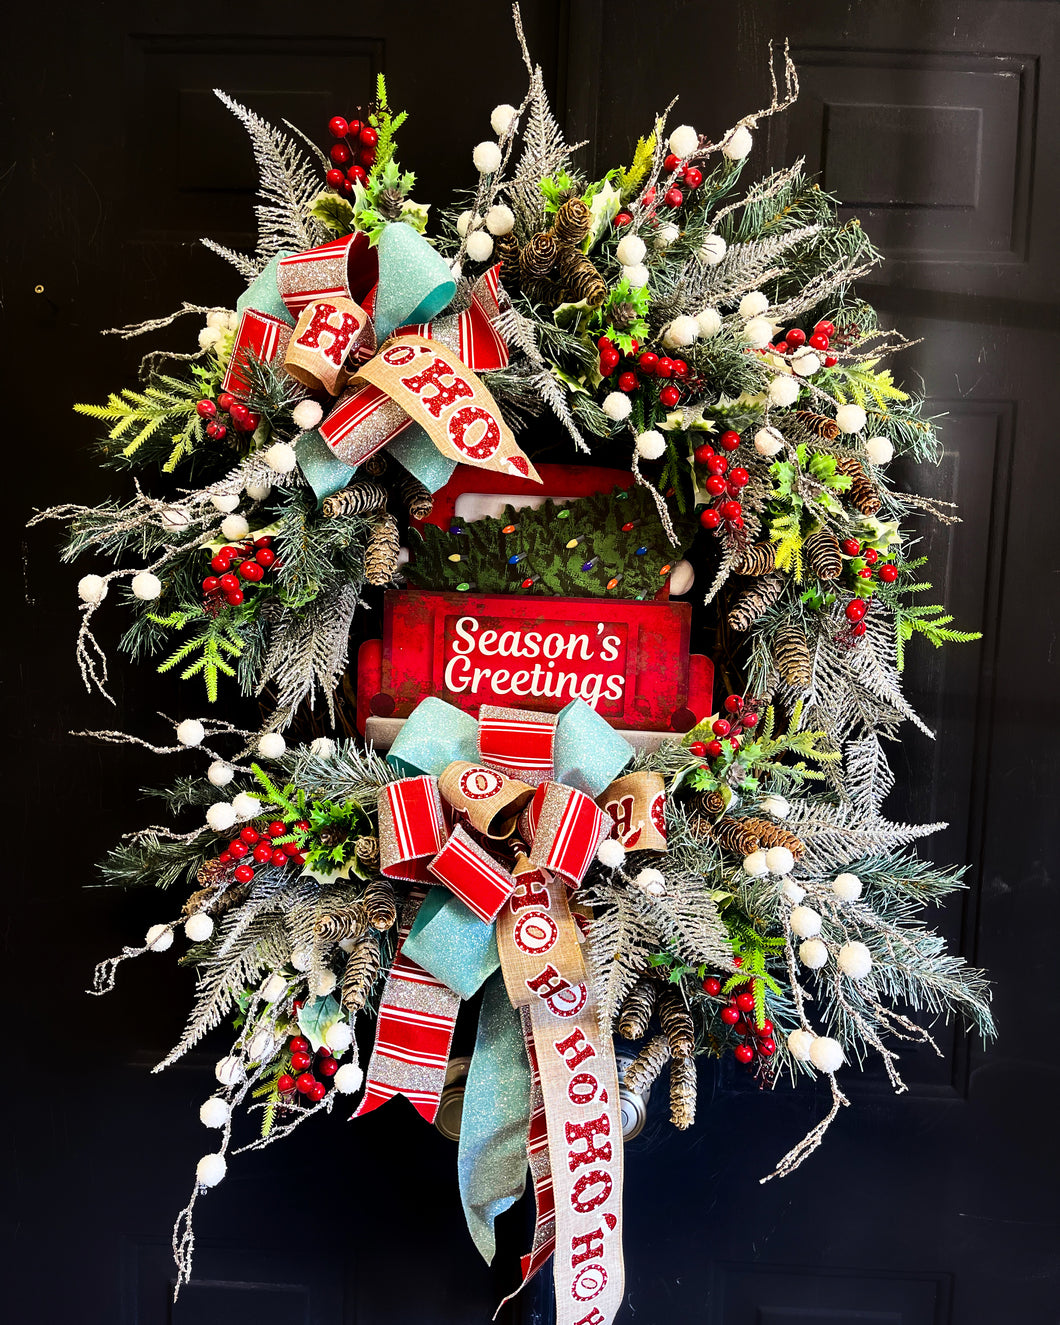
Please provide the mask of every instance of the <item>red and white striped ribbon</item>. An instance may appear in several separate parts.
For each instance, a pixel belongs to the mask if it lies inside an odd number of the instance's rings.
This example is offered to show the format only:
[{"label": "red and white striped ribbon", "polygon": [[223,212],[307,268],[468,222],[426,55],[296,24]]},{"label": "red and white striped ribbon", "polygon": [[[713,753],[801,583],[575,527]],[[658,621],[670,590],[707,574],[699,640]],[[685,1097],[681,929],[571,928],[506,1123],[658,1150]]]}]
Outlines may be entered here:
[{"label": "red and white striped ribbon", "polygon": [[611,821],[588,796],[573,788],[552,781],[541,786],[524,815],[527,840],[531,842],[530,862],[534,867],[562,875],[572,887],[580,883],[600,844],[611,833]]},{"label": "red and white striped ribbon", "polygon": [[511,777],[516,777],[531,785],[537,785],[551,776],[553,767],[553,748],[555,729],[555,715],[482,704],[479,715],[479,751],[482,761]]},{"label": "red and white striped ribbon", "polygon": [[428,866],[430,873],[439,881],[444,884],[476,915],[484,922],[492,922],[514,889],[515,883],[510,873],[499,864],[458,825],[442,849]]},{"label": "red and white striped ribbon", "polygon": [[422,776],[387,784],[380,792],[378,799],[379,831],[382,873],[389,878],[423,882],[433,882],[426,866],[445,844],[449,829],[445,807],[435,778]]},{"label": "red and white striped ribbon", "polygon": [[285,353],[293,329],[281,320],[248,307],[242,313],[235,337],[233,349],[222,383],[222,392],[227,392],[243,400],[249,393],[251,385],[248,362],[250,356],[267,363]]}]

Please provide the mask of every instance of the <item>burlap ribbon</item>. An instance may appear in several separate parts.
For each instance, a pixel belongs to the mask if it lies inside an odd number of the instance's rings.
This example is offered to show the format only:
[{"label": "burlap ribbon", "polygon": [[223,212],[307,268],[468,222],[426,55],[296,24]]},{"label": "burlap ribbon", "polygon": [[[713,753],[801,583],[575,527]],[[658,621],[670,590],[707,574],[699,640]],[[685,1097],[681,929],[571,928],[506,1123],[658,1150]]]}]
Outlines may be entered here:
[{"label": "burlap ribbon", "polygon": [[479,375],[508,365],[507,345],[493,324],[499,310],[499,267],[492,268],[474,285],[464,310],[438,318],[452,299],[457,285],[446,262],[410,225],[395,222],[384,229],[377,249],[359,232],[300,253],[284,253],[271,263],[240,300],[241,319],[222,389],[245,399],[252,390],[252,360],[281,361],[286,372],[311,391],[338,398],[317,429],[300,436],[295,444],[303,472],[321,499],[346,483],[356,467],[385,446],[422,481],[436,490],[460,463],[539,480]]},{"label": "burlap ribbon", "polygon": [[[522,1191],[528,1161],[539,1207],[533,1248],[524,1261],[524,1284],[547,1259],[554,1241],[559,1325],[606,1325],[621,1302],[623,1275],[620,1230],[622,1151],[618,1082],[610,1036],[601,1032],[567,893],[579,885],[603,838],[649,820],[663,784],[656,774],[618,775],[633,753],[627,742],[580,699],[554,716],[483,706],[479,721],[433,697],[422,702],[402,730],[387,759],[407,775],[379,793],[381,868],[390,877],[446,885],[429,893],[400,952],[401,969],[383,993],[387,1035],[373,1050],[362,1113],[403,1092],[423,1115],[433,1117],[444,1081],[445,1063],[427,1060],[422,987],[409,980],[409,965],[461,998],[469,996],[500,969],[509,1009],[519,1010],[526,1037],[527,1061],[512,1062],[511,1045],[520,1039],[515,1010],[507,1017],[495,983],[488,983],[465,1099],[459,1162],[461,1192],[472,1237],[489,1260],[493,1253],[493,1221]],[[636,842],[639,849],[665,850],[665,837],[656,833]],[[412,993],[417,1002],[403,1022],[399,1004]],[[394,1028],[405,1030],[407,1044],[397,1041]]]}]

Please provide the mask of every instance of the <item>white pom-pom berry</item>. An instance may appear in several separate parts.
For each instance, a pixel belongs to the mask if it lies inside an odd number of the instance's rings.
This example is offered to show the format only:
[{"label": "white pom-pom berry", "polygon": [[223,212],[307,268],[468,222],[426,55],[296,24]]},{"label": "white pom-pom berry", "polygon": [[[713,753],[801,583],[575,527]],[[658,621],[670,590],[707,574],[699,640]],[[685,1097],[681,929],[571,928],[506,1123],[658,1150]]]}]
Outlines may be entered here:
[{"label": "white pom-pom berry", "polygon": [[621,842],[614,838],[607,838],[599,846],[596,853],[598,862],[605,868],[613,870],[620,868],[625,861],[626,853],[625,848]]},{"label": "white pom-pom berry", "polygon": [[188,940],[195,943],[205,942],[212,936],[214,929],[214,921],[206,912],[197,912],[188,918],[184,926],[184,931]]},{"label": "white pom-pom berry", "polygon": [[313,974],[309,982],[310,993],[316,997],[324,997],[331,993],[337,982],[336,974],[327,967]]},{"label": "white pom-pom berry", "polygon": [[240,514],[231,514],[220,524],[221,532],[224,538],[230,542],[241,540],[246,538],[250,531],[250,527],[245,517]]},{"label": "white pom-pom berry", "polygon": [[484,230],[476,230],[466,238],[466,252],[469,259],[474,262],[483,263],[489,260],[493,252],[493,240],[490,234]]},{"label": "white pom-pom berry", "polygon": [[632,411],[632,404],[628,396],[624,392],[616,391],[608,394],[604,399],[601,407],[606,416],[616,422],[621,422],[628,418]]},{"label": "white pom-pom berry", "polygon": [[90,604],[98,604],[107,596],[108,588],[106,581],[100,576],[96,574],[87,574],[80,579],[77,586],[78,597],[84,602]]},{"label": "white pom-pom berry", "polygon": [[802,1062],[808,1062],[810,1058],[811,1047],[816,1037],[810,1032],[800,1028],[791,1031],[786,1040],[788,1051],[793,1059]]},{"label": "white pom-pom berry", "polygon": [[272,485],[268,482],[262,479],[251,479],[245,485],[245,494],[250,500],[258,502],[266,500],[270,495],[272,491]]},{"label": "white pom-pom berry", "polygon": [[772,457],[784,449],[784,440],[782,434],[775,428],[770,425],[757,431],[754,437],[754,445],[756,452],[766,457]]},{"label": "white pom-pom berry", "polygon": [[763,349],[770,343],[773,333],[773,326],[766,317],[754,317],[745,323],[740,334],[741,341],[752,348]]},{"label": "white pom-pom berry", "polygon": [[692,345],[699,336],[699,327],[696,318],[688,315],[681,315],[674,319],[666,330],[663,337],[664,346],[669,349],[684,348]]},{"label": "white pom-pom berry", "polygon": [[148,929],[145,938],[145,944],[151,951],[162,952],[167,950],[172,946],[174,939],[172,928],[164,924],[155,924]]},{"label": "white pom-pom berry", "polygon": [[650,276],[648,268],[643,264],[637,264],[630,266],[624,266],[621,273],[632,289],[639,289],[647,286]]},{"label": "white pom-pom berry", "polygon": [[648,896],[662,896],[666,891],[665,877],[659,870],[649,867],[640,871],[634,878],[634,884],[644,893]]},{"label": "white pom-pom berry", "polygon": [[317,401],[310,399],[302,399],[294,408],[292,412],[292,418],[295,425],[300,431],[308,431],[316,427],[321,421],[323,417],[323,409]]},{"label": "white pom-pom berry", "polygon": [[705,265],[712,266],[719,264],[724,258],[727,251],[727,242],[721,235],[711,234],[704,238],[698,251],[699,258]]},{"label": "white pom-pom berry", "polygon": [[343,1094],[354,1094],[360,1089],[364,1079],[363,1071],[357,1063],[350,1062],[341,1066],[333,1078],[333,1083],[336,1090]]},{"label": "white pom-pom berry", "polygon": [[227,514],[234,512],[240,503],[240,497],[238,493],[222,493],[211,496],[211,503],[216,511]]},{"label": "white pom-pom berry", "polygon": [[622,266],[633,266],[642,262],[646,254],[646,244],[639,235],[628,234],[621,239],[616,248],[616,259]]},{"label": "white pom-pom berry", "polygon": [[672,222],[662,225],[656,232],[653,242],[655,249],[659,251],[664,251],[680,237],[680,228]]},{"label": "white pom-pom berry", "polygon": [[790,813],[790,805],[786,798],[777,793],[770,793],[764,797],[759,804],[760,809],[778,819],[786,819]]},{"label": "white pom-pom berry", "polygon": [[275,1002],[284,995],[288,987],[288,980],[278,972],[272,972],[260,986],[259,992],[264,1000],[269,1003]]},{"label": "white pom-pom berry", "polygon": [[296,971],[303,972],[307,972],[312,962],[312,954],[310,950],[302,948],[292,951],[290,959],[290,963]]},{"label": "white pom-pom berry", "polygon": [[752,291],[742,297],[739,306],[739,315],[747,321],[765,313],[770,306],[768,297],[762,291]]},{"label": "white pom-pom berry", "polygon": [[231,766],[223,761],[217,760],[210,765],[207,771],[207,777],[211,784],[218,787],[227,786],[233,779],[236,773]]},{"label": "white pom-pom berry", "polygon": [[285,739],[279,732],[270,732],[262,735],[257,742],[257,751],[262,758],[272,760],[280,758],[285,752],[287,747]]},{"label": "white pom-pom berry", "polygon": [[722,145],[722,153],[729,160],[738,161],[743,159],[752,151],[753,141],[751,133],[745,126],[739,126],[732,131]]},{"label": "white pom-pom berry", "polygon": [[794,374],[801,378],[809,377],[816,373],[822,367],[821,358],[811,349],[802,346],[791,358],[791,367]]},{"label": "white pom-pom berry", "polygon": [[493,142],[484,139],[474,149],[472,155],[475,168],[482,174],[493,174],[500,168],[502,156],[499,146]]},{"label": "white pom-pom berry", "polygon": [[864,409],[856,404],[844,404],[836,412],[836,423],[842,433],[853,434],[859,432],[864,428],[867,417]]},{"label": "white pom-pom berry", "polygon": [[219,1129],[225,1127],[230,1115],[229,1105],[221,1098],[215,1096],[204,1101],[199,1112],[200,1121],[206,1128]]},{"label": "white pom-pom berry", "polygon": [[743,858],[742,867],[745,873],[751,877],[763,877],[769,872],[765,852],[757,849]]},{"label": "white pom-pom berry", "polygon": [[259,1063],[269,1061],[276,1047],[276,1039],[272,1032],[263,1027],[253,1035],[247,1045],[247,1056],[251,1061]]},{"label": "white pom-pom berry", "polygon": [[659,432],[653,429],[637,434],[635,445],[637,455],[646,460],[654,460],[660,458],[666,451],[666,441]]},{"label": "white pom-pom berry", "polygon": [[789,874],[793,870],[795,862],[793,854],[788,848],[781,846],[773,846],[766,851],[766,861],[769,871],[774,874],[783,876]]},{"label": "white pom-pom berry", "polygon": [[190,520],[189,511],[182,507],[175,506],[164,509],[160,516],[160,524],[163,529],[171,532],[186,528]]},{"label": "white pom-pom berry", "polygon": [[245,1074],[243,1064],[237,1056],[229,1055],[219,1060],[215,1065],[215,1077],[219,1083],[227,1088],[237,1084],[243,1080]]},{"label": "white pom-pom berry", "polygon": [[222,330],[226,328],[228,324],[228,311],[221,309],[213,309],[207,314],[206,321],[206,325],[214,329]]},{"label": "white pom-pom berry", "polygon": [[707,339],[717,334],[723,325],[721,315],[713,307],[706,307],[695,316],[700,337]]},{"label": "white pom-pom berry", "polygon": [[478,228],[482,223],[482,219],[475,214],[472,210],[466,210],[460,214],[456,223],[456,227],[458,234],[461,238],[466,238],[469,233],[474,229]]},{"label": "white pom-pom berry", "polygon": [[782,375],[774,378],[767,389],[767,395],[771,404],[780,407],[786,407],[792,405],[798,398],[800,391],[799,383],[792,376]]},{"label": "white pom-pom berry", "polygon": [[673,154],[683,160],[692,154],[699,145],[699,135],[693,126],[685,124],[678,126],[671,132],[668,142],[670,150]]},{"label": "white pom-pom berry", "polygon": [[674,564],[670,574],[669,585],[671,596],[681,596],[690,591],[693,585],[695,577],[694,569],[688,560],[683,559]]},{"label": "white pom-pom berry", "polygon": [[502,236],[511,233],[515,225],[515,215],[511,208],[503,204],[496,204],[487,211],[485,218],[485,224],[490,233],[495,236]]},{"label": "white pom-pom berry", "polygon": [[341,1021],[329,1027],[324,1036],[326,1046],[336,1054],[345,1053],[353,1043],[353,1033],[348,1023]]},{"label": "white pom-pom berry", "polygon": [[859,877],[853,873],[845,872],[836,876],[832,883],[832,890],[836,897],[843,901],[850,902],[856,901],[861,895],[863,886]]},{"label": "white pom-pom berry", "polygon": [[205,1187],[213,1187],[217,1185],[224,1179],[228,1167],[224,1156],[220,1151],[202,1156],[196,1165],[196,1177],[199,1184]]},{"label": "white pom-pom berry", "polygon": [[837,955],[837,964],[840,970],[851,979],[862,979],[870,973],[873,963],[870,951],[866,945],[859,941],[852,941],[842,945]]},{"label": "white pom-pom berry", "polygon": [[204,350],[208,350],[216,346],[221,339],[222,333],[220,329],[208,325],[200,330],[197,338],[199,347]]},{"label": "white pom-pom berry", "polygon": [[198,747],[205,738],[205,729],[202,723],[195,719],[185,719],[176,726],[175,733],[178,743],[188,747]]},{"label": "white pom-pom berry", "polygon": [[809,907],[800,905],[793,909],[790,916],[790,923],[793,933],[800,938],[814,938],[821,932],[822,918],[818,912]]},{"label": "white pom-pom berry", "polygon": [[830,1037],[819,1036],[814,1038],[810,1051],[810,1062],[820,1070],[827,1073],[833,1073],[841,1068],[845,1060],[842,1047],[838,1041]]},{"label": "white pom-pom berry", "polygon": [[235,824],[237,815],[231,804],[222,801],[214,804],[207,810],[206,819],[210,828],[217,832],[225,832]]},{"label": "white pom-pom berry", "polygon": [[251,819],[260,815],[262,811],[261,802],[259,798],[249,793],[241,792],[234,797],[231,803],[231,808],[236,817],[243,820]]},{"label": "white pom-pom berry", "polygon": [[336,749],[335,743],[331,738],[324,736],[313,739],[309,747],[310,753],[316,757],[322,759],[330,759],[335,755]]},{"label": "white pom-pom berry", "polygon": [[781,889],[782,896],[793,905],[797,905],[803,901],[807,891],[793,880],[789,878],[784,880]]},{"label": "white pom-pom berry", "polygon": [[808,938],[801,943],[798,950],[800,961],[808,968],[814,970],[822,969],[828,960],[828,948],[819,938]]},{"label": "white pom-pom berry", "polygon": [[297,456],[294,448],[286,442],[276,442],[266,450],[263,457],[269,468],[279,475],[285,475],[293,472],[297,465]]},{"label": "white pom-pom berry", "polygon": [[500,137],[507,132],[516,118],[518,111],[513,105],[503,103],[496,106],[491,113],[490,122],[493,132]]},{"label": "white pom-pom berry", "polygon": [[161,596],[162,586],[160,579],[150,571],[142,571],[133,577],[131,584],[132,593],[138,599],[145,601],[152,601]]},{"label": "white pom-pom berry", "polygon": [[876,435],[867,439],[865,443],[866,456],[872,465],[881,465],[889,463],[894,457],[894,447],[886,436]]}]

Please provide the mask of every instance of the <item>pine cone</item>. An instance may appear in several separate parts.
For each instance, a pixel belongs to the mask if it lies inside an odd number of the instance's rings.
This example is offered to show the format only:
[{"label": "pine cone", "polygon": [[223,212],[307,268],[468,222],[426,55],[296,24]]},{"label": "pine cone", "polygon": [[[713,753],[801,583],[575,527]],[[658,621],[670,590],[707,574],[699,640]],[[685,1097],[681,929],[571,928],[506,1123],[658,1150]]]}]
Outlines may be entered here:
[{"label": "pine cone", "polygon": [[337,942],[341,939],[364,934],[367,928],[368,918],[364,906],[359,903],[353,903],[345,906],[335,908],[318,916],[315,925],[315,934],[321,939]]},{"label": "pine cone", "polygon": [[707,792],[702,792],[693,797],[693,803],[698,812],[711,819],[716,819],[726,809],[726,800],[719,788]]},{"label": "pine cone", "polygon": [[646,1033],[655,1004],[658,985],[640,979],[627,994],[621,1009],[617,1025],[619,1034],[625,1039],[634,1040],[642,1038]]},{"label": "pine cone", "polygon": [[839,544],[834,535],[825,526],[820,526],[804,540],[803,549],[813,573],[821,580],[830,581],[838,578],[842,570],[842,561]]},{"label": "pine cone", "polygon": [[330,849],[336,847],[348,838],[348,829],[340,824],[328,824],[319,830],[318,837],[322,846]]},{"label": "pine cone", "polygon": [[557,266],[566,294],[571,302],[585,301],[590,308],[599,308],[606,298],[606,284],[590,258],[576,249],[562,248]]},{"label": "pine cone", "polygon": [[373,868],[379,861],[379,846],[377,837],[368,835],[357,838],[355,845],[355,853],[357,858],[365,867]]},{"label": "pine cone", "polygon": [[405,199],[403,194],[397,189],[388,188],[381,191],[377,196],[375,204],[375,210],[388,221],[395,221],[400,217]]},{"label": "pine cone", "polygon": [[426,519],[433,511],[433,496],[423,483],[410,474],[402,479],[400,487],[401,496],[411,518],[421,520]]},{"label": "pine cone", "polygon": [[397,523],[389,513],[383,512],[374,523],[365,554],[365,576],[367,583],[377,586],[386,585],[393,579],[398,567],[398,558],[400,550],[400,538]]},{"label": "pine cone", "polygon": [[494,256],[502,265],[502,277],[506,281],[518,284],[520,280],[520,266],[519,262],[520,250],[515,234],[511,232],[505,235],[494,237]]},{"label": "pine cone", "polygon": [[670,1097],[671,1119],[673,1126],[680,1130],[686,1130],[694,1124],[697,1094],[697,1071],[694,1057],[673,1058],[670,1068]]},{"label": "pine cone", "polygon": [[204,886],[205,891],[210,892],[222,887],[228,870],[230,867],[215,857],[202,863],[196,874],[196,879],[199,884]]},{"label": "pine cone", "polygon": [[772,542],[759,542],[745,547],[742,552],[738,561],[733,563],[733,572],[743,576],[760,576],[767,575],[775,569],[776,547]]},{"label": "pine cone", "polygon": [[369,883],[361,899],[370,923],[377,931],[386,931],[396,923],[397,917],[396,899],[392,885],[387,879],[378,878]]},{"label": "pine cone", "polygon": [[556,239],[551,232],[541,232],[534,235],[528,243],[520,250],[519,261],[520,277],[524,283],[532,283],[550,276],[557,262],[559,247]]},{"label": "pine cone", "polygon": [[758,578],[743,591],[731,606],[727,619],[730,629],[736,632],[746,632],[756,622],[781,595],[785,582],[783,576],[775,574]]},{"label": "pine cone", "polygon": [[657,1035],[642,1048],[637,1057],[624,1074],[623,1083],[631,1092],[642,1095],[648,1091],[671,1056],[669,1046],[665,1035]]},{"label": "pine cone", "polygon": [[863,516],[875,516],[881,508],[882,502],[876,487],[865,473],[859,461],[852,457],[844,457],[836,460],[836,472],[849,477],[853,480],[849,493],[850,498],[854,506]]},{"label": "pine cone", "polygon": [[658,1011],[660,1027],[666,1037],[671,1056],[675,1059],[693,1056],[695,1045],[695,1033],[693,1020],[679,992],[670,986],[660,995]]},{"label": "pine cone", "polygon": [[387,498],[385,490],[376,483],[357,482],[323,499],[321,510],[325,518],[336,518],[342,516],[371,513],[385,508]]},{"label": "pine cone", "polygon": [[796,410],[793,415],[803,427],[808,431],[824,440],[832,441],[840,437],[840,429],[834,418],[805,410]]},{"label": "pine cone", "polygon": [[378,452],[370,457],[364,463],[364,469],[367,474],[372,477],[381,477],[387,472],[388,466],[388,461],[386,456],[383,452]]},{"label": "pine cone", "polygon": [[772,641],[772,651],[776,667],[785,683],[795,688],[804,690],[810,686],[812,678],[812,662],[807,639],[801,627],[792,621],[788,621],[775,632]]},{"label": "pine cone", "polygon": [[805,845],[794,833],[773,821],[751,816],[741,821],[746,831],[754,834],[758,841],[758,849],[767,849],[771,847],[786,847],[798,861],[805,853]]},{"label": "pine cone", "polygon": [[349,954],[343,975],[341,989],[341,1002],[350,1011],[358,1011],[364,1007],[380,971],[380,951],[377,938],[369,934],[359,941]]},{"label": "pine cone", "polygon": [[744,857],[759,849],[759,838],[756,832],[746,826],[750,821],[725,817],[713,826],[713,837],[722,848]]},{"label": "pine cone", "polygon": [[617,305],[610,310],[611,321],[617,331],[626,331],[640,319],[640,315],[635,305],[629,302],[624,302]]},{"label": "pine cone", "polygon": [[570,197],[560,206],[556,214],[553,226],[555,237],[559,242],[578,248],[589,233],[592,218],[590,210],[580,197]]}]

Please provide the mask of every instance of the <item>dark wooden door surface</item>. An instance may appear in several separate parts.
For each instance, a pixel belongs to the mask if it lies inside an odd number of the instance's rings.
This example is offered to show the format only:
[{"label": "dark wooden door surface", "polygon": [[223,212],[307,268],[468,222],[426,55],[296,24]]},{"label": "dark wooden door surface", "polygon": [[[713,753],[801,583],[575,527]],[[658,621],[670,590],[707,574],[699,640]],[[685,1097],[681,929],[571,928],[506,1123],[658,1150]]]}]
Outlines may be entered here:
[{"label": "dark wooden door surface", "polygon": [[[657,1115],[627,1153],[628,1322],[718,1325],[1041,1325],[1058,1320],[1055,1089],[1056,773],[1055,409],[1060,261],[1056,242],[1060,8],[1053,0],[718,3],[524,0],[528,32],[573,137],[593,136],[599,166],[619,162],[673,92],[682,91],[680,118],[713,132],[766,102],[765,44],[789,36],[804,86],[800,105],[755,144],[757,169],[801,155],[861,218],[890,261],[863,291],[920,343],[898,369],[922,380],[945,423],[943,466],[905,475],[911,487],[960,502],[964,524],[923,530],[934,582],[964,624],[985,630],[983,644],[913,658],[909,686],[939,740],[904,734],[894,815],[951,822],[927,847],[938,859],[971,862],[970,889],[939,917],[954,946],[994,973],[1001,1041],[989,1049],[944,1031],[944,1056],[906,1055],[909,1095],[896,1100],[877,1074],[846,1082],[852,1101],[820,1152],[789,1180],[760,1187],[757,1180],[823,1110],[811,1087],[762,1095],[728,1066],[703,1065],[697,1129],[679,1137]],[[7,1012],[3,1316],[24,1322],[365,1325],[486,1321],[512,1278],[526,1216],[508,1216],[496,1269],[480,1264],[461,1225],[452,1146],[397,1105],[353,1125],[317,1123],[274,1150],[240,1160],[198,1210],[197,1283],[171,1308],[169,1230],[203,1144],[196,1109],[212,1085],[208,1052],[158,1078],[148,1072],[179,1032],[191,980],[164,957],[132,965],[106,1001],[83,995],[93,962],[135,939],[165,910],[156,898],[94,892],[92,864],[119,834],[153,817],[137,790],[173,774],[149,756],[92,746],[67,733],[114,723],[109,707],[81,692],[72,657],[77,569],[56,567],[51,531],[18,532],[33,505],[99,499],[112,485],[90,458],[91,425],[68,411],[133,379],[139,347],[97,337],[99,328],[237,294],[236,278],[195,240],[246,243],[254,169],[239,130],[209,93],[216,85],[319,138],[326,117],[368,100],[375,71],[386,70],[395,102],[411,110],[401,157],[420,174],[419,195],[441,204],[471,178],[470,152],[497,101],[517,101],[524,82],[504,3],[487,0],[351,9],[107,2],[20,7],[5,35],[4,358],[12,575],[2,692],[8,724],[5,967]],[[179,716],[188,696],[126,666],[114,679],[121,726],[143,731],[156,707]],[[548,1318],[544,1294],[520,1307],[521,1320]]]}]

